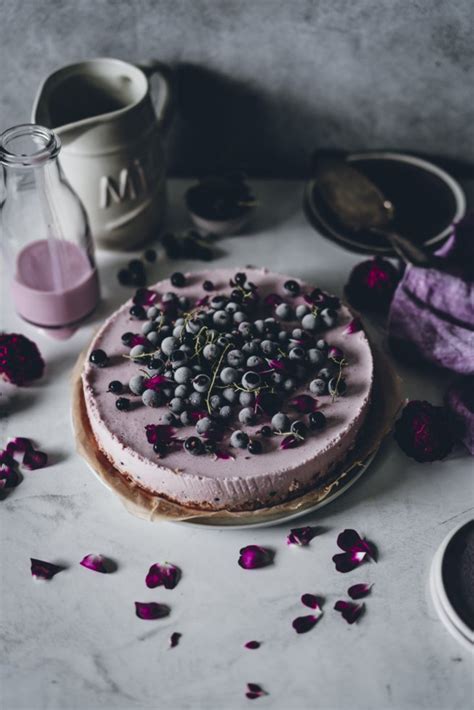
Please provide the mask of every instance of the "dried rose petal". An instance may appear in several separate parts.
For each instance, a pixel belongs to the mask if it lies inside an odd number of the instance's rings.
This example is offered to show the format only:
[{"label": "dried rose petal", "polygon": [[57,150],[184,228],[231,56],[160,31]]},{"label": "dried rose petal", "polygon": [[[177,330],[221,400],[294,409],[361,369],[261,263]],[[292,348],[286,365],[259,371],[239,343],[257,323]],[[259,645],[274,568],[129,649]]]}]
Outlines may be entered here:
[{"label": "dried rose petal", "polygon": [[297,396],[291,400],[290,399],[289,405],[294,408],[301,413],[306,414],[314,412],[317,408],[317,400],[309,395],[302,394]]},{"label": "dried rose petal", "polygon": [[150,306],[154,304],[158,297],[158,294],[154,291],[144,288],[139,288],[136,292],[133,298],[133,303],[137,305],[146,306]]},{"label": "dried rose petal", "polygon": [[287,544],[292,545],[305,546],[309,544],[312,539],[316,536],[318,532],[318,527],[305,526],[303,527],[291,529],[289,534],[287,537]]},{"label": "dried rose petal", "polygon": [[259,684],[253,683],[247,683],[247,688],[246,697],[249,699],[255,699],[264,696],[269,694],[263,690]]},{"label": "dried rose petal", "polygon": [[135,602],[136,615],[141,619],[148,620],[163,618],[169,615],[170,609],[168,605],[155,602]]},{"label": "dried rose petal", "polygon": [[345,288],[347,298],[356,308],[379,312],[385,312],[388,308],[400,278],[400,274],[390,261],[375,257],[376,258],[362,262],[354,267]]},{"label": "dried rose petal", "polygon": [[235,458],[230,452],[219,449],[217,449],[214,453],[216,459],[225,460],[235,460]]},{"label": "dried rose petal", "polygon": [[312,629],[316,624],[320,618],[321,614],[317,615],[310,615],[298,617],[293,620],[292,626],[298,634],[306,633]]},{"label": "dried rose petal", "polygon": [[112,571],[111,566],[108,562],[107,558],[100,554],[99,555],[89,554],[84,557],[79,564],[91,570],[102,573],[108,573]]},{"label": "dried rose petal", "polygon": [[181,573],[179,568],[173,564],[167,563],[161,564],[155,563],[150,568],[145,580],[147,588],[155,588],[159,586],[163,586],[167,589],[174,589],[177,585],[180,579]]},{"label": "dried rose petal", "polygon": [[331,347],[329,350],[328,355],[329,359],[333,360],[335,363],[340,364],[344,358],[344,355],[343,350],[337,347]]},{"label": "dried rose petal", "polygon": [[9,465],[1,464],[0,467],[0,484],[1,488],[9,488],[16,487],[20,482],[20,478],[18,473],[14,467]]},{"label": "dried rose petal", "polygon": [[350,624],[355,623],[359,618],[363,612],[365,608],[365,604],[357,604],[354,602],[340,600],[335,603],[334,609],[341,613],[342,617]]},{"label": "dried rose petal", "polygon": [[447,408],[433,406],[429,402],[413,400],[406,405],[401,416],[395,424],[395,439],[402,450],[410,457],[421,463],[444,459],[451,451],[454,445],[453,426]]},{"label": "dried rose petal", "polygon": [[301,596],[301,600],[302,604],[310,608],[317,610],[321,610],[320,604],[317,596],[309,593],[306,593]]},{"label": "dried rose petal", "polygon": [[365,583],[359,583],[361,584],[356,584],[350,587],[347,592],[349,596],[353,599],[358,599],[363,598],[370,594],[373,585],[363,584]]},{"label": "dried rose petal", "polygon": [[45,364],[35,343],[24,336],[16,333],[0,333],[0,380],[2,377],[14,385],[21,386],[28,385],[31,381],[39,378],[43,375]]},{"label": "dried rose petal", "polygon": [[0,450],[0,465],[5,465],[10,466],[14,465],[14,459],[9,452],[5,449],[6,450]]},{"label": "dried rose petal", "polygon": [[6,447],[6,451],[13,456],[14,454],[19,453],[24,453],[33,450],[34,448],[29,438],[21,437],[16,437],[9,440]]},{"label": "dried rose petal", "polygon": [[170,641],[170,648],[173,648],[177,646],[179,642],[182,635],[182,634],[178,632],[174,632],[171,634]]},{"label": "dried rose petal", "polygon": [[281,295],[280,295],[276,293],[270,293],[264,298],[263,302],[265,306],[269,308],[273,308],[282,303],[283,303],[284,300]]},{"label": "dried rose petal", "polygon": [[167,444],[173,441],[176,430],[170,425],[147,425],[145,426],[147,441],[151,444],[160,443]]},{"label": "dried rose petal", "polygon": [[150,343],[145,336],[138,334],[134,334],[131,339],[129,345],[130,349],[131,348],[137,345],[150,345]]},{"label": "dried rose petal", "polygon": [[48,462],[48,458],[47,454],[41,451],[32,449],[26,451],[23,457],[22,465],[26,468],[30,470],[34,470],[42,468],[46,466]]},{"label": "dried rose petal", "polygon": [[298,446],[300,442],[300,439],[295,436],[291,434],[286,436],[285,436],[280,443],[280,448],[284,450],[294,448]]},{"label": "dried rose petal", "polygon": [[245,569],[254,569],[264,567],[272,564],[274,555],[273,551],[263,547],[255,545],[250,545],[240,549],[239,556],[238,565]]},{"label": "dried rose petal", "polygon": [[163,386],[169,383],[171,381],[163,375],[156,375],[151,377],[150,377],[145,380],[144,385],[145,389],[151,389],[157,391]]},{"label": "dried rose petal", "polygon": [[269,359],[271,360],[267,360],[267,362],[269,366],[272,370],[283,371],[287,368],[286,367],[284,360],[280,359]]},{"label": "dried rose petal", "polygon": [[354,551],[346,552],[334,555],[332,559],[335,564],[337,571],[344,573],[350,572],[361,564],[365,560],[367,553],[363,551],[359,551]]},{"label": "dried rose petal", "polygon": [[258,649],[261,645],[261,643],[255,640],[253,640],[244,644],[244,647],[251,650]]},{"label": "dried rose petal", "polygon": [[358,332],[362,330],[363,328],[362,322],[357,318],[353,318],[350,322],[344,332],[346,334],[353,334]]},{"label": "dried rose petal", "polygon": [[31,572],[32,576],[36,579],[40,579],[49,580],[64,569],[64,567],[48,562],[32,558],[30,558],[31,564]]},{"label": "dried rose petal", "polygon": [[341,533],[340,533],[337,539],[337,543],[340,548],[348,552],[364,552],[376,562],[376,549],[374,544],[363,538],[353,529],[346,529]]}]

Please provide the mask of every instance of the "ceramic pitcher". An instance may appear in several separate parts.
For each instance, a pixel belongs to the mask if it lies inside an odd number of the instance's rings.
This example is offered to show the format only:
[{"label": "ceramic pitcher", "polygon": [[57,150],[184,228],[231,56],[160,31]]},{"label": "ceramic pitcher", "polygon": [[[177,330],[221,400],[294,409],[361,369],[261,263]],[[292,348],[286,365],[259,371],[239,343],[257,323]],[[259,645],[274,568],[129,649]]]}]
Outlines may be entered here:
[{"label": "ceramic pitcher", "polygon": [[[33,121],[53,129],[60,136],[62,143],[61,164],[68,180],[81,199],[87,211],[93,236],[99,246],[116,249],[130,249],[156,235],[162,219],[166,202],[164,139],[170,120],[172,97],[169,68],[157,61],[145,66],[136,66],[120,60],[105,58],[98,58],[63,67],[48,77],[40,87],[33,109]],[[158,104],[155,112],[148,78],[155,73],[160,81]]]}]

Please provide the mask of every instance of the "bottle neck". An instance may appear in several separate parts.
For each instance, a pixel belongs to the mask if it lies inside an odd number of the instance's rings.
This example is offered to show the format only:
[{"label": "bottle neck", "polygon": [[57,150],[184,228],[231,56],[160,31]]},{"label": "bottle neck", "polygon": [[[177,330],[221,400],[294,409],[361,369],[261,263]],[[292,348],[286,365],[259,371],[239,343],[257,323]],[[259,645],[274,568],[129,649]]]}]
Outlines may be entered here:
[{"label": "bottle neck", "polygon": [[0,136],[0,162],[6,169],[24,170],[41,168],[51,162],[56,160],[61,148],[60,140],[51,130],[35,124],[23,124],[6,130]]}]

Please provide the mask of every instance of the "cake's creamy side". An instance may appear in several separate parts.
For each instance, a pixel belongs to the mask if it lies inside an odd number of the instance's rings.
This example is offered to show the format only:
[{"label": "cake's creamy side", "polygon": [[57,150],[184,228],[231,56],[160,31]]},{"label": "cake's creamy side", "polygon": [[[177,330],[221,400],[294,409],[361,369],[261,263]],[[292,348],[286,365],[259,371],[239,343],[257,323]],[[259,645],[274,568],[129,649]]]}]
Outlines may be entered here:
[{"label": "cake's creamy side", "polygon": [[[364,332],[346,333],[352,316],[346,306],[341,306],[337,326],[320,334],[330,345],[341,348],[348,363],[344,370],[347,392],[334,399],[329,395],[317,397],[320,411],[327,417],[327,426],[321,431],[314,431],[296,448],[280,449],[281,437],[266,438],[264,453],[252,456],[247,450],[231,448],[233,460],[215,459],[212,455],[193,456],[183,450],[172,451],[160,460],[145,437],[145,425],[158,424],[167,407],[153,409],[140,404],[129,412],[119,412],[115,405],[116,397],[106,390],[111,379],[126,383],[137,371],[137,366],[123,356],[130,351],[121,343],[121,335],[126,331],[139,332],[141,324],[129,315],[129,301],[107,320],[91,344],[89,352],[100,347],[109,355],[109,365],[104,368],[93,367],[87,358],[82,377],[86,408],[96,442],[117,470],[151,493],[157,493],[181,504],[202,506],[208,509],[236,509],[272,505],[314,485],[344,460],[354,446],[369,409],[373,377],[373,361],[370,346]],[[214,293],[230,293],[229,281],[238,269],[188,273],[186,286],[178,292],[194,300],[205,295],[202,286],[204,280],[211,279],[216,287]],[[289,277],[259,269],[245,268],[250,280],[256,284],[262,297],[270,293],[283,293],[283,285]],[[261,420],[256,426],[243,426],[236,422],[230,424],[233,429],[244,428],[250,435],[257,432],[266,421]],[[151,287],[162,294],[173,289],[168,279]],[[176,434],[183,437],[196,433],[194,427],[181,427]],[[304,418],[293,413],[288,404],[282,408],[294,418]],[[296,394],[309,391],[306,386],[289,395],[288,401]],[[303,300],[298,297],[291,303],[299,303]],[[311,288],[300,282],[302,287]]]}]

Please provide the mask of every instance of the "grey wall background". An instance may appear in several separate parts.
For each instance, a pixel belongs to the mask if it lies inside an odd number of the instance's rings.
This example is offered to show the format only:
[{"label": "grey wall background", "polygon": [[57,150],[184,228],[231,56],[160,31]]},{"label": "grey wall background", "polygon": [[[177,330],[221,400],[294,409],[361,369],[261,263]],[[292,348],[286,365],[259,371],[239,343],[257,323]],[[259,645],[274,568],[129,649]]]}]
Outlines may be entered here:
[{"label": "grey wall background", "polygon": [[172,174],[199,174],[229,166],[243,168],[256,175],[302,176],[307,168],[309,151],[314,147],[341,147],[349,149],[388,147],[437,154],[474,161],[473,112],[474,47],[473,0],[0,0],[0,71],[1,127],[28,120],[35,90],[43,76],[64,63],[104,54],[130,60],[156,57],[174,64],[177,76],[180,116],[172,132],[169,149]]}]

